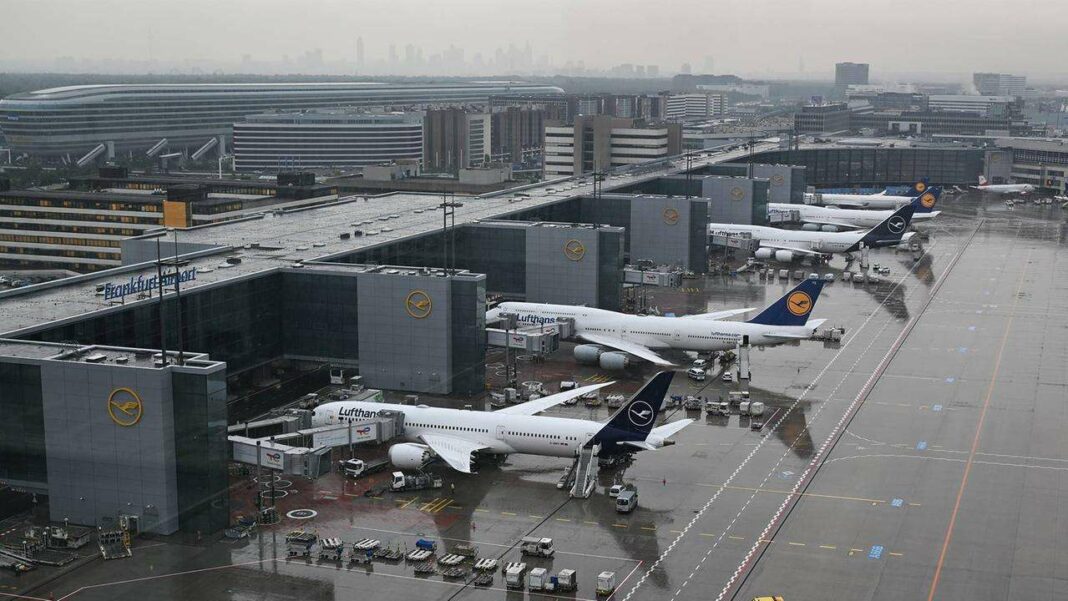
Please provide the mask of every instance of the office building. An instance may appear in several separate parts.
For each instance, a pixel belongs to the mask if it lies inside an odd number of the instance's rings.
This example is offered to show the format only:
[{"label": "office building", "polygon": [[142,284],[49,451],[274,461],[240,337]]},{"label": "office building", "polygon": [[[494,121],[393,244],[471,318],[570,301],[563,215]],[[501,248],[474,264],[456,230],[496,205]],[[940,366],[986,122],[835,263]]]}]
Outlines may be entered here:
[{"label": "office building", "polygon": [[424,120],[423,169],[427,172],[457,173],[460,169],[483,165],[492,149],[492,127],[491,114],[461,107],[432,108],[426,112]]},{"label": "office building", "polygon": [[218,151],[225,152],[229,145],[232,124],[248,116],[271,111],[286,111],[344,107],[423,107],[435,104],[485,103],[490,96],[516,94],[531,96],[562,94],[562,90],[552,86],[507,82],[439,84],[357,83],[176,84],[128,84],[69,86],[14,95],[0,100],[0,127],[14,152],[50,156],[70,155],[73,160],[102,144],[109,154],[125,152],[142,152],[163,141],[171,151],[200,147],[212,139],[220,140]]},{"label": "office building", "polygon": [[237,171],[277,171],[285,169],[325,169],[371,165],[384,162],[423,158],[423,114],[419,112],[378,114],[346,110],[314,110],[300,113],[273,113],[250,116],[233,125],[234,166]]},{"label": "office building", "polygon": [[933,111],[944,111],[969,112],[988,117],[994,117],[1011,116],[1020,114],[1022,107],[1021,103],[1015,96],[944,95],[930,95],[927,99],[927,107]]},{"label": "office building", "polygon": [[702,120],[725,114],[727,109],[727,100],[726,95],[708,93],[673,94],[666,98],[665,119],[677,121]]},{"label": "office building", "polygon": [[603,116],[576,117],[574,124],[569,126],[545,126],[545,145],[544,174],[547,179],[602,171],[615,167],[631,165],[675,155],[681,153],[681,127],[677,124],[644,126],[635,120]]},{"label": "office building", "polygon": [[828,103],[803,106],[794,116],[794,129],[796,133],[828,133],[848,130],[850,126],[850,111],[847,103]]},{"label": "office building", "polygon": [[121,240],[162,227],[184,227],[222,222],[273,209],[299,208],[337,200],[336,187],[314,184],[314,177],[289,185],[285,178],[300,174],[282,174],[281,183],[225,180],[185,180],[177,178],[129,178],[122,168],[110,168],[100,176],[72,180],[67,190],[11,190],[0,192],[0,267],[31,269],[63,269],[79,272],[94,271],[122,265]]},{"label": "office building", "polygon": [[1026,88],[1026,77],[1008,74],[996,73],[973,73],[973,85],[980,96],[1022,96]]},{"label": "office building", "polygon": [[546,109],[514,106],[510,106],[491,112],[491,148],[490,153],[493,160],[514,163],[521,163],[540,155],[544,146],[543,136],[546,117]]},{"label": "office building", "polygon": [[1026,183],[1062,194],[1068,192],[1068,144],[1064,139],[1050,140],[1027,140],[1015,139],[996,140],[996,145],[1011,154],[1011,166],[1005,166],[1009,161],[1004,160],[1002,156],[988,157],[988,163],[994,172],[988,171],[988,179],[997,183]]},{"label": "office building", "polygon": [[835,83],[836,87],[844,89],[847,85],[867,85],[869,82],[869,64],[863,63],[842,62],[835,65]]}]

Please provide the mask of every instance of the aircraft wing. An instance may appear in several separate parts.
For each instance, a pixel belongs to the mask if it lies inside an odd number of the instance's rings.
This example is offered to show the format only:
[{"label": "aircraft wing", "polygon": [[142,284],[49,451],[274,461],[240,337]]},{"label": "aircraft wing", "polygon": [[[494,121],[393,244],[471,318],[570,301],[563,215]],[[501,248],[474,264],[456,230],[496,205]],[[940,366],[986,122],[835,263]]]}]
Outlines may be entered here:
[{"label": "aircraft wing", "polygon": [[468,440],[450,436],[438,435],[422,435],[418,437],[427,445],[452,468],[463,473],[471,473],[471,453],[490,447]]},{"label": "aircraft wing", "polygon": [[673,366],[674,364],[661,357],[648,348],[639,344],[622,340],[618,338],[601,334],[581,333],[581,338],[589,342],[606,346],[622,351],[658,365]]},{"label": "aircraft wing", "polygon": [[[690,419],[682,419],[652,429],[650,435],[658,438],[663,441],[669,438],[696,420]],[[637,448],[643,450],[655,450],[662,448],[651,443],[646,440],[641,441],[623,441],[623,443]]]},{"label": "aircraft wing", "polygon": [[[811,337],[807,335],[803,335],[771,332],[767,332],[762,335],[785,340],[806,340]],[[804,327],[814,330],[824,323],[827,319],[813,319],[807,321]]]},{"label": "aircraft wing", "polygon": [[806,218],[802,221],[809,223],[820,225],[832,225],[838,227],[842,227],[854,229],[863,229],[859,226],[847,222],[824,218]]},{"label": "aircraft wing", "polygon": [[760,241],[760,246],[763,247],[790,251],[798,253],[807,254],[815,256],[819,256],[825,254],[809,249],[804,249],[771,242]]},{"label": "aircraft wing", "polygon": [[837,200],[828,204],[824,206],[843,208],[860,209],[870,208],[869,203],[864,201],[842,200]]},{"label": "aircraft wing", "polygon": [[686,315],[681,318],[686,319],[718,320],[737,315],[740,315],[755,310],[755,308],[744,308],[742,309],[736,309],[707,313]]},{"label": "aircraft wing", "polygon": [[586,393],[614,384],[614,381],[586,386],[568,391],[557,393],[519,404],[502,408],[496,410],[495,413],[515,415],[525,415],[530,416],[539,413],[573,398],[577,398]]},{"label": "aircraft wing", "polygon": [[696,420],[690,419],[681,419],[652,429],[651,434],[659,437],[663,439],[669,438]]}]

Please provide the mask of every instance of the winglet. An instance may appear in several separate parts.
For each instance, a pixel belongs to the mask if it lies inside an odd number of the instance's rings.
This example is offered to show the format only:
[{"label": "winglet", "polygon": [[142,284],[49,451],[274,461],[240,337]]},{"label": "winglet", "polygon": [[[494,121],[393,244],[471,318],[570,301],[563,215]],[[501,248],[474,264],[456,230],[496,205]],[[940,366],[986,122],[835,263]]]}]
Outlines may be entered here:
[{"label": "winglet", "polygon": [[796,326],[805,325],[817,301],[824,284],[823,280],[807,278],[748,322],[763,325]]}]

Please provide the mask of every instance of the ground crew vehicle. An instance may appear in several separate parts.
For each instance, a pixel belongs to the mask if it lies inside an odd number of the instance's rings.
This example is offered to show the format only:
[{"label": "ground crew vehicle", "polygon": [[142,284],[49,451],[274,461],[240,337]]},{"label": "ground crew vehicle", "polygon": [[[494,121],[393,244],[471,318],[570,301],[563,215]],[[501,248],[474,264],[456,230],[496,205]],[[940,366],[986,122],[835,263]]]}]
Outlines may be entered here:
[{"label": "ground crew vehicle", "polygon": [[616,587],[615,573],[610,571],[602,571],[597,578],[597,586],[596,591],[597,595],[604,596],[611,595],[614,591]]},{"label": "ground crew vehicle", "polygon": [[402,472],[398,471],[392,474],[391,490],[396,491],[408,491],[442,487],[443,481],[441,477],[428,474],[406,475]]},{"label": "ground crew vehicle", "polygon": [[516,590],[522,590],[526,585],[525,573],[527,567],[525,563],[511,563],[505,569],[505,580],[506,588]]},{"label": "ground crew vehicle", "polygon": [[350,459],[339,462],[340,469],[346,477],[358,478],[381,471],[389,465],[389,460],[385,458],[364,461],[359,459]]},{"label": "ground crew vehicle", "polygon": [[552,539],[532,536],[522,538],[520,549],[522,555],[528,555],[540,557],[552,557],[555,552]]},{"label": "ground crew vehicle", "polygon": [[636,490],[624,490],[616,497],[616,511],[620,513],[629,513],[636,509],[638,502],[638,495]]}]

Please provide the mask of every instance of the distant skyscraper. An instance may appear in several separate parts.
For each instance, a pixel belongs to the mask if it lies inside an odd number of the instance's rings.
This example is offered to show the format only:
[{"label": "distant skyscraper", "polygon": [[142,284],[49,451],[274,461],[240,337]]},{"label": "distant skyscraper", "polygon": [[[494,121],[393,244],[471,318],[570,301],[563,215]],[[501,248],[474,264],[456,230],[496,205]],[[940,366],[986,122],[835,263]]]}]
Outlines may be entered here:
[{"label": "distant skyscraper", "polygon": [[973,73],[973,82],[978,94],[986,96],[1022,96],[1026,88],[1026,77],[999,73]]},{"label": "distant skyscraper", "polygon": [[835,65],[835,86],[843,88],[849,85],[867,85],[869,82],[869,64],[864,63],[860,63],[842,62]]},{"label": "distant skyscraper", "polygon": [[361,72],[365,66],[365,54],[364,43],[362,37],[358,37],[356,44],[356,61],[357,67]]},{"label": "distant skyscraper", "polygon": [[681,67],[680,72],[684,74],[691,74],[692,72],[692,68],[690,63],[686,62],[681,65]]}]

